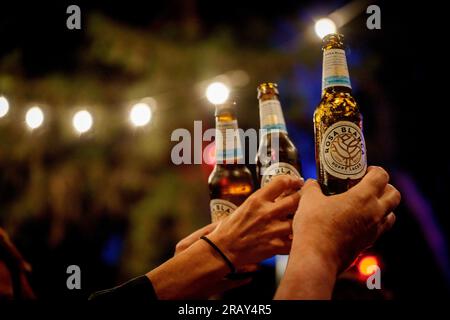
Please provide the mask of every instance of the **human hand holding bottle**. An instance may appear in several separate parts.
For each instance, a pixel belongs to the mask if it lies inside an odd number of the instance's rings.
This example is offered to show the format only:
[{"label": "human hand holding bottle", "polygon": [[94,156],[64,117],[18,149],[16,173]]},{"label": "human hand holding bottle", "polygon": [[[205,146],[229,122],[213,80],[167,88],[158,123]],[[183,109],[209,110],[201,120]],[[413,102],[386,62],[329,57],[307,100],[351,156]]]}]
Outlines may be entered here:
[{"label": "human hand holding bottle", "polygon": [[361,251],[374,243],[384,232],[392,227],[395,221],[395,216],[393,211],[399,203],[401,198],[400,194],[396,188],[389,184],[389,176],[385,170],[379,167],[369,167],[367,174],[356,186],[341,194],[330,196],[325,196],[317,182],[313,180],[307,181],[300,192],[301,199],[293,221],[293,243],[286,272],[275,297],[279,299],[330,299],[336,276],[350,265]]}]

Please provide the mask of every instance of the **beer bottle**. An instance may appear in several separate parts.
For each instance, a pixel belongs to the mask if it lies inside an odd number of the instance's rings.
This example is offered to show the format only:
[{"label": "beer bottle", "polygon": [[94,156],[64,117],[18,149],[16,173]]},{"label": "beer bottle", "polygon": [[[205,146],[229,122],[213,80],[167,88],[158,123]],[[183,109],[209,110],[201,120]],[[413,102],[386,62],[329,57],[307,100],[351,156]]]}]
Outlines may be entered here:
[{"label": "beer bottle", "polygon": [[322,98],[314,114],[315,149],[318,180],[324,193],[330,195],[344,192],[359,182],[366,173],[367,167],[365,142],[363,136],[362,117],[358,105],[352,95],[352,90],[347,65],[343,41],[343,35],[337,34],[328,34],[323,40]]},{"label": "beer bottle", "polygon": [[273,177],[285,174],[295,176],[301,178],[301,166],[298,154],[297,149],[289,137],[279,99],[279,91],[276,83],[261,83],[257,89],[257,97],[259,101],[260,121],[260,140],[258,152],[256,158],[256,168],[261,187],[270,182]]},{"label": "beer bottle", "polygon": [[213,222],[217,221],[231,214],[239,205],[243,203],[246,199],[254,190],[252,174],[244,163],[240,138],[238,128],[238,123],[235,115],[234,104],[230,103],[217,105],[215,113],[216,123],[216,138],[215,142],[216,152],[216,163],[214,168],[208,179],[208,183],[210,195],[210,203],[211,217]]}]

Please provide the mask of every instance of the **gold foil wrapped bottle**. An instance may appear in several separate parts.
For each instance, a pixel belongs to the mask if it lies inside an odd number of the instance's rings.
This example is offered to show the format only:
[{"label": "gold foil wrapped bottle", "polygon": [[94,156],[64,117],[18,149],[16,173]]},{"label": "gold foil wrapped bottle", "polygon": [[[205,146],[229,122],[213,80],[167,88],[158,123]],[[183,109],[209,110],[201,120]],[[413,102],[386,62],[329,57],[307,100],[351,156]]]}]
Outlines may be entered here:
[{"label": "gold foil wrapped bottle", "polygon": [[363,124],[362,117],[357,103],[352,95],[352,91],[347,64],[342,35],[338,34],[329,34],[323,38],[323,63],[322,86],[322,98],[314,114],[315,150],[318,180],[324,193],[330,195],[344,192],[359,182],[366,173],[367,167],[366,148],[363,133]]}]

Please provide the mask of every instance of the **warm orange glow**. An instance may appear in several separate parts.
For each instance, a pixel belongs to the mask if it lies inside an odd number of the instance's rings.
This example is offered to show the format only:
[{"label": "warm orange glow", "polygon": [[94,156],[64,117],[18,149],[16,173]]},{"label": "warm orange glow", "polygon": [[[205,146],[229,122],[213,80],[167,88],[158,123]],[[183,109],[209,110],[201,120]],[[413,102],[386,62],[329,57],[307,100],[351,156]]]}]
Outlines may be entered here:
[{"label": "warm orange glow", "polygon": [[358,264],[358,269],[361,274],[365,276],[369,276],[370,275],[374,272],[373,268],[370,267],[374,265],[377,266],[379,265],[377,257],[373,256],[366,256],[362,258],[361,258]]},{"label": "warm orange glow", "polygon": [[223,190],[223,193],[227,195],[240,195],[251,192],[251,187],[249,184],[243,183],[241,184],[235,184],[231,185],[227,188]]}]

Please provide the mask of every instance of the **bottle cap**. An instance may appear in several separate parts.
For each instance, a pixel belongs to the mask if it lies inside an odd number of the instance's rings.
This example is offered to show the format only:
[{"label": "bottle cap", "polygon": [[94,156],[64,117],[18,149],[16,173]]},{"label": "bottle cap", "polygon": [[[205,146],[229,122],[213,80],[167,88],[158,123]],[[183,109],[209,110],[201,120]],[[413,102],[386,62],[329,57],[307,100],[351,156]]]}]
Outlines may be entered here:
[{"label": "bottle cap", "polygon": [[327,35],[322,39],[322,47],[324,50],[327,46],[329,48],[330,46],[334,48],[344,48],[344,35],[342,34],[335,33],[331,33]]},{"label": "bottle cap", "polygon": [[279,94],[278,87],[276,83],[268,82],[264,82],[266,83],[261,83],[257,88],[257,96],[258,100],[261,96],[261,95],[270,93],[275,94],[278,96],[279,96]]}]

